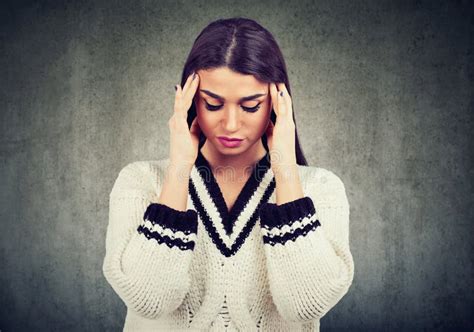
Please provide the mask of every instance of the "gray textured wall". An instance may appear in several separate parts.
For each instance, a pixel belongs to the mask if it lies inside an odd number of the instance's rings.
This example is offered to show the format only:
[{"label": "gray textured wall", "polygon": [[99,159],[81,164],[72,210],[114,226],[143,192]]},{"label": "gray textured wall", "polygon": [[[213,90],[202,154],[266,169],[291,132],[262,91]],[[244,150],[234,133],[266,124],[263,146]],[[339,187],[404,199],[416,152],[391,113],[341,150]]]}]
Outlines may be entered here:
[{"label": "gray textured wall", "polygon": [[351,206],[351,246],[356,266],[354,284],[342,301],[321,320],[322,330],[447,330],[454,327],[466,331],[474,330],[473,250],[473,33],[474,21],[472,1],[281,1],[277,2],[191,1],[166,1],[116,2],[106,1],[47,2],[9,1],[1,3],[0,33],[1,185],[0,280],[0,327],[1,331],[62,330],[81,331],[122,330],[126,308],[104,279],[101,271],[108,218],[108,195],[119,170],[130,161],[168,157],[167,119],[171,115],[175,84],[179,82],[183,63],[198,32],[214,19],[235,16],[255,18],[275,35],[286,58],[293,92],[293,102],[301,140],[310,163],[336,172],[345,184]]}]

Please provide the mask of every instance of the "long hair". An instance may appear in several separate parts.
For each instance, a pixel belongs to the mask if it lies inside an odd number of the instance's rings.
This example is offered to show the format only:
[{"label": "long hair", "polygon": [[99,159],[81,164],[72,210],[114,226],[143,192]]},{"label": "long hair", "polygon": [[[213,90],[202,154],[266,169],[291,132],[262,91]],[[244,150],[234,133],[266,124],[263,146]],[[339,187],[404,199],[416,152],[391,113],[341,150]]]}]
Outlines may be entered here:
[{"label": "long hair", "polygon": [[[220,19],[212,22],[202,30],[195,40],[184,66],[181,79],[181,86],[184,86],[187,77],[194,71],[225,67],[235,72],[245,75],[253,75],[257,80],[268,83],[275,82],[283,82],[291,97],[291,90],[285,62],[279,46],[270,32],[253,20],[239,17]],[[296,127],[295,112],[293,112],[293,120],[295,124],[295,150],[297,164],[308,166],[306,159],[300,146]],[[188,111],[187,122],[190,129],[193,120],[197,116],[194,101]],[[262,137],[262,142],[266,150],[269,151],[266,133]],[[203,145],[206,138],[201,132],[199,139],[199,150]],[[272,106],[270,118],[274,125],[276,121],[276,114]]]}]

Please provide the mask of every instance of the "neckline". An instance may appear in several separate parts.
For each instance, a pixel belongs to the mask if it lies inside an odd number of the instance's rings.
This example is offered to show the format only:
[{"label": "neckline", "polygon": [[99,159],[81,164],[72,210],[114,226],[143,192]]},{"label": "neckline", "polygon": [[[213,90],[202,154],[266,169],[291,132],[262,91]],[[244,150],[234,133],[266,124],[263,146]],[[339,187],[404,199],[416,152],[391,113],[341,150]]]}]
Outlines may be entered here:
[{"label": "neckline", "polygon": [[267,171],[270,167],[270,159],[268,151],[266,151],[265,155],[252,166],[251,174],[243,186],[230,210],[228,208],[221,190],[213,173],[209,163],[200,150],[199,151],[195,162],[195,166],[202,178],[223,222],[223,226],[227,235],[231,234],[236,221],[240,214],[243,210],[251,197],[260,184]]}]

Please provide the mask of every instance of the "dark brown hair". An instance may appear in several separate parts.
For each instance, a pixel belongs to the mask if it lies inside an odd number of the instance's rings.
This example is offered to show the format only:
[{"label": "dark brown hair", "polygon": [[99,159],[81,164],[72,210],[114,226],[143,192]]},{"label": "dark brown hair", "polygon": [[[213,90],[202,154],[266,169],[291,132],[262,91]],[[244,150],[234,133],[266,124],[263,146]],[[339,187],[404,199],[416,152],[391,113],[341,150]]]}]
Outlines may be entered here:
[{"label": "dark brown hair", "polygon": [[[195,40],[184,66],[180,86],[184,86],[187,77],[194,71],[223,67],[227,67],[232,71],[246,75],[253,75],[257,80],[268,83],[275,82],[283,82],[291,97],[291,90],[284,59],[280,49],[272,34],[255,21],[247,18],[237,17],[226,19],[219,19],[212,22],[202,30]],[[295,112],[293,112],[293,120],[295,124],[295,144],[296,160],[298,165],[308,165],[300,146],[296,127]],[[189,129],[192,122],[197,115],[194,101],[188,112],[187,122]],[[264,146],[268,152],[267,138],[265,133],[261,138]],[[271,116],[271,122],[276,123],[276,115],[272,107]],[[204,143],[206,138],[201,132],[199,150]]]}]

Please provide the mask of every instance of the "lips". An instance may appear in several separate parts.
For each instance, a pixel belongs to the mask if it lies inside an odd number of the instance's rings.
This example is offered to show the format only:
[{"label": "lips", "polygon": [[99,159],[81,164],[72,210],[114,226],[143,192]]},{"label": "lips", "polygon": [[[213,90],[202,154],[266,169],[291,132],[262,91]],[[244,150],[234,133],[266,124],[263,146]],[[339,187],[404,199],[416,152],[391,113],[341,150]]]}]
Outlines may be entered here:
[{"label": "lips", "polygon": [[225,139],[222,137],[218,137],[219,142],[225,147],[228,148],[235,148],[241,145],[242,139]]},{"label": "lips", "polygon": [[242,141],[243,139],[236,138],[232,138],[223,136],[221,136],[217,138],[228,141]]}]

